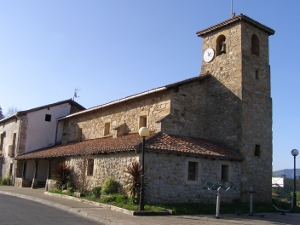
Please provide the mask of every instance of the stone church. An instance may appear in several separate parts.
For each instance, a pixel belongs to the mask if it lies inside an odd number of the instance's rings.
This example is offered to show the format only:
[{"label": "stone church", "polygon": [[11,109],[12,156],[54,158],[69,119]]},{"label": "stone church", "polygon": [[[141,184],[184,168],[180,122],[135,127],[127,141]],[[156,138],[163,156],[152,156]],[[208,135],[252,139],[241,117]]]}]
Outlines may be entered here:
[{"label": "stone church", "polygon": [[[215,202],[215,193],[202,188],[206,182],[232,181],[238,189],[223,193],[222,201],[248,201],[250,186],[255,192],[254,201],[271,202],[272,170],[272,102],[270,89],[269,42],[267,38],[275,33],[272,29],[244,15],[240,14],[218,24],[197,32],[197,36],[202,38],[203,60],[199,76],[160,87],[68,115],[58,120],[57,126],[62,128],[62,132],[57,135],[57,144],[51,147],[20,154],[15,157],[19,165],[16,173],[17,185],[22,186],[23,181],[38,177],[41,169],[38,165],[46,163],[48,171],[44,177],[39,177],[40,181],[51,182],[51,170],[59,162],[64,161],[72,168],[75,185],[80,172],[78,164],[83,158],[87,158],[87,167],[84,174],[89,188],[102,185],[107,176],[115,178],[122,186],[126,177],[122,170],[132,162],[141,161],[141,138],[138,133],[139,128],[146,126],[150,131],[150,136],[146,138],[145,155],[147,189],[145,197],[147,202]],[[26,177],[24,172],[31,161],[35,161],[34,177]]]}]

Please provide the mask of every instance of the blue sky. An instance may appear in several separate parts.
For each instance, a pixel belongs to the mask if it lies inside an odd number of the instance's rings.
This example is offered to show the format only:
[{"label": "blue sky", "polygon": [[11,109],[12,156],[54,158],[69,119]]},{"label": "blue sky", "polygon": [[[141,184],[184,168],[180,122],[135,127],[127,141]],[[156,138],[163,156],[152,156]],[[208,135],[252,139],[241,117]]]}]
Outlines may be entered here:
[{"label": "blue sky", "polygon": [[[76,101],[87,108],[99,105],[147,90],[199,75],[202,60],[202,40],[196,36],[196,32],[230,18],[231,8],[231,0],[77,0],[52,0],[48,1],[32,0],[0,0],[0,105],[5,113],[10,106],[23,110],[72,98],[76,87],[80,90]],[[293,158],[290,152],[294,147],[300,149],[298,128],[300,124],[299,113],[300,108],[299,91],[300,73],[297,69],[300,49],[300,24],[300,0],[234,0],[233,11],[237,14],[242,13],[275,30],[275,35],[270,36],[270,57],[273,110],[273,170],[293,168]]]}]

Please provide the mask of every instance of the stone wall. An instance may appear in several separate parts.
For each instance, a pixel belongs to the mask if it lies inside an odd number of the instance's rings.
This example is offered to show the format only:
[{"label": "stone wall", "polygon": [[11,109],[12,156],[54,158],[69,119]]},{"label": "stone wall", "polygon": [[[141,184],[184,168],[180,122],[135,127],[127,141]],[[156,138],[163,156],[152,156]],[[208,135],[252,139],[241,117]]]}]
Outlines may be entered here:
[{"label": "stone wall", "polygon": [[222,54],[214,57],[212,61],[208,63],[203,62],[201,69],[201,74],[210,73],[212,76],[209,81],[206,98],[206,108],[207,112],[205,129],[204,138],[220,143],[235,151],[239,152],[241,146],[242,124],[242,106],[241,102],[242,98],[242,73],[241,75],[242,65],[241,28],[241,24],[233,24],[235,25],[230,25],[223,29],[211,32],[207,36],[203,38],[203,52],[208,48],[217,49],[217,39],[223,34],[226,38],[226,54]]},{"label": "stone wall", "polygon": [[[209,82],[207,92],[207,110],[209,110],[209,114],[206,118],[207,123],[206,130],[202,137],[212,140],[225,145],[227,147],[240,153],[245,159],[242,166],[241,187],[242,201],[249,201],[249,187],[253,187],[257,201],[267,202],[271,201],[272,154],[272,101],[270,95],[270,79],[268,34],[263,31],[244,22],[240,22],[225,27],[216,31],[212,31],[203,38],[203,51],[210,47],[216,49],[217,38],[223,35],[226,37],[226,54],[217,55],[210,63],[203,62],[201,73],[209,73],[213,75]],[[260,51],[258,56],[251,53],[251,38],[253,34],[256,34],[259,40]],[[256,145],[260,145],[260,153],[258,157],[254,155]]]},{"label": "stone wall", "polygon": [[[243,112],[242,118],[243,142],[241,152],[246,159],[243,168],[242,185],[246,187],[251,186],[256,190],[255,199],[262,201],[271,201],[272,173],[272,100],[270,94],[270,76],[268,35],[262,31],[245,23],[242,27],[243,59],[242,72],[243,76],[242,83],[243,87],[242,96],[243,102],[242,106]],[[260,49],[259,56],[251,54],[251,35],[256,34],[259,40]],[[255,145],[260,145],[260,152],[258,156],[255,156]],[[248,199],[249,193],[247,193],[244,199]]]},{"label": "stone wall", "polygon": [[162,132],[183,135],[197,136],[202,137],[205,132],[205,119],[207,115],[206,102],[207,82],[208,84],[207,78],[201,81],[194,81],[180,86],[176,89],[173,89],[171,93],[171,112],[169,116],[162,120],[161,128]]},{"label": "stone wall", "polygon": [[123,184],[127,174],[121,171],[133,162],[139,161],[139,154],[132,152],[124,152],[126,153],[114,154],[103,154],[95,156],[86,156],[70,157],[66,159],[66,163],[70,166],[72,173],[72,179],[76,188],[79,189],[83,186],[83,174],[87,174],[86,173],[83,168],[83,158],[94,158],[94,167],[93,176],[85,176],[86,181],[84,189],[89,190],[95,187],[101,186],[107,178],[111,177],[121,184]]},{"label": "stone wall", "polygon": [[127,134],[129,132],[138,132],[139,126],[139,120],[140,116],[147,116],[147,124],[150,131],[158,132],[159,127],[156,122],[170,113],[170,95],[168,91],[161,93],[163,92],[156,93],[124,102],[98,109],[99,110],[94,110],[89,113],[85,113],[65,120],[62,143],[66,143],[78,140],[78,133],[81,128],[81,140],[99,138],[104,136],[105,123],[110,122],[110,135],[112,135],[112,129],[126,123]]},{"label": "stone wall", "polygon": [[[237,185],[237,190],[231,190],[227,192],[222,191],[222,202],[229,202],[240,199],[240,189],[239,182],[241,178],[241,162],[235,162],[197,158],[193,157],[179,156],[172,154],[163,154],[146,152],[145,159],[146,174],[145,172],[146,193],[145,198],[147,202],[156,203],[175,203],[196,202],[215,203],[216,191],[203,190],[202,186],[207,182],[215,183],[221,181],[221,165],[229,165],[229,180],[233,182]],[[102,185],[106,178],[112,177],[121,184],[120,191],[124,191],[123,186],[127,176],[122,170],[135,161],[140,161],[141,155],[133,152],[125,153],[105,154],[94,156],[88,158],[94,158],[94,171],[93,176],[86,176],[86,184],[85,188],[89,190],[95,187]],[[66,162],[70,165],[72,172],[72,177],[76,188],[80,189],[83,176],[79,176],[83,171],[81,165],[82,157],[69,157]],[[187,180],[187,165],[188,161],[194,161],[198,162],[198,179],[195,183],[191,184]]]},{"label": "stone wall", "polygon": [[[174,154],[167,154],[151,153],[147,152],[145,158],[145,162],[147,170],[145,177],[147,183],[146,196],[147,201],[154,203],[158,203],[162,202],[167,203],[180,203],[192,202],[215,203],[216,199],[216,192],[214,191],[205,190],[201,187],[207,182],[215,183],[221,181],[221,165],[229,165],[229,180],[233,182],[237,185],[237,190],[233,190],[226,192],[222,192],[222,202],[230,202],[234,200],[238,200],[240,197],[240,187],[239,185],[241,177],[241,163],[237,162],[224,161],[220,160],[215,160],[183,156],[179,156]],[[198,180],[194,182],[187,181],[188,161],[193,161],[198,162],[198,175],[197,173]]]},{"label": "stone wall", "polygon": [[[20,121],[16,118],[18,117],[12,117],[10,118],[5,120],[1,122],[0,127],[0,133],[4,132],[3,135],[4,135],[3,144],[2,142],[3,149],[0,149],[0,155],[1,159],[0,166],[1,167],[0,172],[0,178],[4,178],[12,176],[13,177],[14,162],[14,158],[13,158],[16,154],[17,150],[17,146],[19,135],[19,129]],[[9,154],[11,149],[12,151],[12,155]],[[15,139],[14,140],[14,135],[16,135]],[[11,168],[12,170],[9,169]]]}]

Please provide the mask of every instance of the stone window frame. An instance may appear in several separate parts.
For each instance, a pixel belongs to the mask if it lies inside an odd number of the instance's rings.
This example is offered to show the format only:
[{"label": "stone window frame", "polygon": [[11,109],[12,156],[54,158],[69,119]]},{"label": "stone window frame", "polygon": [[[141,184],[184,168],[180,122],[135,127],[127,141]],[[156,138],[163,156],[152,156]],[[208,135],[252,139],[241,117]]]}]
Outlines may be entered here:
[{"label": "stone window frame", "polygon": [[87,161],[87,166],[86,175],[89,176],[93,176],[94,174],[94,169],[95,159],[93,158],[88,158]]},{"label": "stone window frame", "polygon": [[106,136],[110,134],[111,134],[111,130],[110,132],[111,128],[111,123],[109,122],[105,122],[104,127],[104,136]]},{"label": "stone window frame", "polygon": [[[231,168],[230,163],[221,163],[220,166],[220,171],[219,169],[220,173],[219,176],[219,180],[222,181],[227,182],[225,181],[230,181],[231,175]],[[227,166],[227,179],[225,180],[221,179],[223,178],[223,166]]]},{"label": "stone window frame", "polygon": [[[187,159],[186,157],[184,169],[185,184],[188,185],[199,185],[200,183],[200,172],[201,170],[200,159],[196,158],[192,158],[188,157]],[[189,166],[189,162],[192,162],[197,163],[196,173],[195,177],[197,178],[194,180],[188,180]]]},{"label": "stone window frame", "polygon": [[106,119],[104,122],[103,132],[103,136],[105,136],[112,135],[112,131],[111,128],[112,130],[111,123],[112,125],[111,120],[112,119]]},{"label": "stone window frame", "polygon": [[256,34],[252,34],[251,39],[251,53],[252,55],[259,56],[260,54],[260,45],[258,36]]},{"label": "stone window frame", "polygon": [[140,129],[142,127],[147,127],[149,126],[148,119],[148,113],[145,111],[141,112],[140,111],[138,118],[138,129]]}]

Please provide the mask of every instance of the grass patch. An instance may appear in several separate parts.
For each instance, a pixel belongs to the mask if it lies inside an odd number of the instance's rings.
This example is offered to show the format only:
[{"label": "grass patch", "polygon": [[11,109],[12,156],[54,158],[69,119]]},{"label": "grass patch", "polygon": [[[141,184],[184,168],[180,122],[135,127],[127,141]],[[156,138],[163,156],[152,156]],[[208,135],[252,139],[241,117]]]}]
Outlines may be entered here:
[{"label": "grass patch", "polygon": [[0,185],[5,186],[9,186],[10,184],[10,178],[8,177],[6,178],[0,179]]},{"label": "grass patch", "polygon": [[[139,206],[138,205],[134,203],[134,199],[133,198],[129,198],[126,196],[118,194],[111,194],[113,195],[104,196],[98,200],[98,202],[112,205],[129,210],[134,211],[138,211]],[[146,211],[159,212],[166,211],[166,209],[162,208],[163,207],[147,204],[145,204],[144,209]]]},{"label": "grass patch", "polygon": [[[179,204],[152,204],[146,203],[144,207],[145,211],[154,212],[162,212],[168,210],[166,209],[172,210],[174,215],[188,215],[211,214],[216,214],[216,205],[214,204],[193,203]],[[115,206],[125,209],[133,211],[138,211],[139,205],[135,204],[133,198],[129,198],[126,196],[119,194],[114,194],[96,197],[92,194],[87,194],[81,198],[83,198],[88,200]],[[279,209],[286,210],[290,209],[290,203],[278,200],[273,200],[272,204],[262,203],[253,205],[253,211],[258,214],[263,213],[272,213],[277,212],[272,205],[275,204]],[[246,203],[220,203],[220,214],[235,214],[238,212],[242,214],[248,214],[250,210],[250,205]],[[59,194],[72,195],[72,193],[66,193],[59,190],[51,190],[50,193],[55,193]],[[300,207],[296,206],[293,210],[293,213],[300,213]]]},{"label": "grass patch", "polygon": [[[188,203],[186,204],[159,204],[155,205],[160,207],[172,210],[174,215],[181,215],[185,214],[186,215],[209,214],[216,214],[216,204]],[[234,214],[238,212],[244,214],[248,214],[250,211],[250,205],[246,203],[222,203],[221,201],[220,208],[220,214]],[[273,200],[272,204],[263,203],[257,204],[253,204],[253,211],[256,213],[272,213],[277,212],[273,207],[273,203],[279,208],[285,210],[290,209],[290,203],[278,201]],[[298,206],[293,208],[293,213],[300,213],[300,207]]]},{"label": "grass patch", "polygon": [[56,190],[49,190],[48,192],[50,193],[63,194],[61,190],[54,189]]}]

